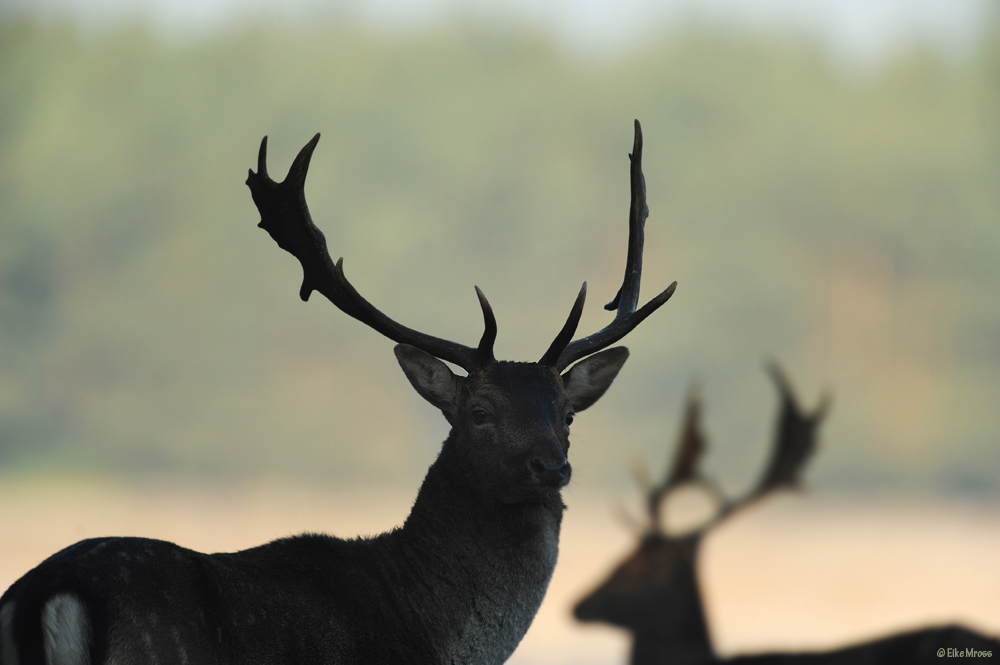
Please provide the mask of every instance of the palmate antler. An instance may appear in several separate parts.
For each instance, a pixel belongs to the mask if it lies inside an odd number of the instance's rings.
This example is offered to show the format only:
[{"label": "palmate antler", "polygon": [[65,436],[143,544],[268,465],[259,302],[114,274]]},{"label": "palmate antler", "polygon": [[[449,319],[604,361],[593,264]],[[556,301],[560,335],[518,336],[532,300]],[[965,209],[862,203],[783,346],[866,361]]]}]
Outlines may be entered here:
[{"label": "palmate antler", "polygon": [[268,232],[278,245],[300,260],[304,274],[299,296],[306,302],[314,290],[320,292],[342,311],[396,342],[412,345],[469,371],[494,363],[493,346],[497,331],[496,319],[484,294],[476,287],[484,319],[485,329],[478,347],[474,348],[436,337],[408,328],[389,318],[360,295],[344,275],[342,257],[334,264],[328,252],[325,236],[313,223],[305,200],[304,183],[311,157],[320,137],[318,133],[302,149],[295,158],[284,181],[277,183],[268,176],[266,165],[267,137],[262,140],[259,152],[257,174],[250,170],[246,182],[261,215],[259,226]]},{"label": "palmate antler", "polygon": [[816,449],[818,429],[829,409],[831,402],[830,394],[824,394],[815,410],[811,413],[804,412],[801,408],[789,381],[777,363],[770,363],[768,370],[779,392],[781,403],[775,427],[774,443],[768,463],[757,485],[744,496],[734,500],[728,500],[720,494],[721,508],[714,522],[720,522],[736,512],[753,504],[773,492],[782,489],[795,489],[800,486],[802,473]]},{"label": "palmate antler", "polygon": [[558,357],[555,366],[560,371],[579,359],[596,352],[620,340],[669,299],[676,289],[677,281],[673,282],[662,292],[637,311],[641,279],[644,238],[644,227],[649,211],[646,200],[646,187],[641,165],[643,139],[640,121],[634,120],[634,150],[629,154],[630,164],[631,199],[629,217],[629,237],[625,273],[622,286],[613,300],[604,307],[608,310],[617,310],[614,320],[602,330],[569,343]]},{"label": "palmate antler", "polygon": [[[324,234],[313,224],[304,196],[304,183],[310,160],[320,135],[316,134],[297,155],[284,181],[277,183],[268,176],[266,165],[267,136],[261,142],[257,172],[250,171],[246,182],[261,215],[259,226],[267,231],[278,245],[295,256],[302,264],[304,275],[300,296],[307,301],[313,290],[319,291],[341,310],[396,342],[409,344],[471,372],[495,362],[493,347],[497,331],[496,321],[489,303],[480,289],[476,289],[483,315],[485,329],[478,346],[474,348],[413,330],[389,318],[360,295],[344,275],[342,258],[334,263],[329,255]],[[635,121],[635,138],[631,165],[632,198],[628,255],[624,283],[614,303],[618,310],[614,321],[599,332],[572,342],[584,305],[587,287],[585,282],[565,324],[539,363],[553,366],[561,371],[577,360],[597,352],[619,340],[671,297],[676,287],[676,281],[636,313],[641,272],[644,225],[647,214],[644,179],[641,170],[642,137],[639,122]]]}]

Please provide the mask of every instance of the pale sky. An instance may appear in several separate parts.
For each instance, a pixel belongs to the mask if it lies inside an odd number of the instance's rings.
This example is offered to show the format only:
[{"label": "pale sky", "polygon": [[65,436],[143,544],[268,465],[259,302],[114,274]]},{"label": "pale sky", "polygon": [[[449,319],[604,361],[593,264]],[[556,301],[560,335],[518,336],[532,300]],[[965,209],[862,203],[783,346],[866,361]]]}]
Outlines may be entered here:
[{"label": "pale sky", "polygon": [[521,22],[546,29],[570,49],[599,57],[620,53],[666,27],[680,25],[691,19],[762,30],[791,30],[820,39],[836,57],[861,65],[875,63],[915,42],[931,43],[959,56],[975,44],[995,5],[989,0],[471,0],[0,0],[0,7],[47,15],[71,15],[90,27],[107,25],[117,19],[143,17],[160,29],[173,34],[209,31],[257,17],[301,19],[323,14],[354,16],[370,25],[388,30],[414,29],[456,14],[491,21]]}]

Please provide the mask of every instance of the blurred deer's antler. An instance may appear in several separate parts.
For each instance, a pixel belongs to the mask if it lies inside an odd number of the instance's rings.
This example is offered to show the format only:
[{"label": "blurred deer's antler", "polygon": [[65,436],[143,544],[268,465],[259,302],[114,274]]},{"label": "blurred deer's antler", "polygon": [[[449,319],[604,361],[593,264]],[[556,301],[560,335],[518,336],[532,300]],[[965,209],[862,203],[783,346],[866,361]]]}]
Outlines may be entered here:
[{"label": "blurred deer's antler", "polygon": [[698,470],[699,462],[707,447],[706,440],[701,428],[701,393],[696,385],[689,390],[683,424],[674,457],[662,482],[649,488],[646,493],[648,514],[653,530],[661,530],[661,508],[664,498],[677,487],[693,481],[703,481]]},{"label": "blurred deer's antler", "polygon": [[825,393],[815,411],[806,414],[800,407],[788,378],[776,362],[770,362],[767,369],[775,383],[781,402],[775,429],[775,436],[770,457],[758,484],[744,496],[735,500],[728,500],[720,495],[721,510],[710,526],[722,521],[738,511],[749,506],[773,492],[782,489],[796,489],[800,487],[802,474],[806,465],[816,449],[818,428],[828,412],[831,402],[830,393]]},{"label": "blurred deer's antler", "polygon": [[696,531],[703,533],[735,513],[777,490],[798,488],[805,467],[815,450],[818,429],[830,407],[831,399],[828,393],[824,395],[815,411],[806,414],[800,407],[790,383],[778,364],[773,362],[766,367],[779,392],[780,404],[771,454],[759,481],[749,493],[737,499],[728,499],[713,480],[700,474],[699,465],[708,445],[701,426],[701,396],[697,386],[689,391],[684,420],[674,456],[662,481],[654,486],[645,467],[633,468],[633,473],[646,499],[651,531],[664,535],[661,518],[662,506],[668,495],[682,485],[696,483],[706,488],[718,500],[719,508],[715,516]]}]

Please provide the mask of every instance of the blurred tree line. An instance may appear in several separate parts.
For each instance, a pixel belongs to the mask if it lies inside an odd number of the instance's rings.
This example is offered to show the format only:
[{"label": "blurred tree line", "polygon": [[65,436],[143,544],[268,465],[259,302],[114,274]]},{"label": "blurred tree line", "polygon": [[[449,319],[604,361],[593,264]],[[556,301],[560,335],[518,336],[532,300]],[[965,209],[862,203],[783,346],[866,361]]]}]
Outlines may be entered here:
[{"label": "blurred tree line", "polygon": [[617,60],[598,63],[565,54],[543,33],[457,21],[415,33],[387,35],[349,25],[255,25],[184,41],[163,40],[139,25],[84,35],[71,25],[2,19],[0,37],[0,463],[9,473],[69,471],[207,476],[282,474],[345,481],[418,479],[446,433],[444,421],[405,385],[386,341],[315,296],[307,306],[298,302],[299,265],[253,225],[259,220],[243,181],[263,135],[270,135],[270,172],[278,178],[314,131],[323,131],[306,186],[312,214],[358,289],[393,318],[428,332],[473,344],[481,330],[472,284],[484,288],[499,317],[498,357],[535,359],[556,333],[582,280],[590,280],[590,300],[581,330],[596,330],[609,320],[600,307],[616,292],[624,262],[632,117],[643,121],[649,204],[644,295],[679,280],[677,296],[626,340],[634,356],[609,395],[573,427],[577,484],[619,483],[635,450],[659,464],[672,440],[687,384],[697,376],[705,389],[712,466],[734,485],[749,481],[763,456],[775,401],[761,368],[768,357],[781,360],[809,403],[828,385],[837,396],[812,477],[818,485],[997,493],[1000,485],[1000,39],[988,40],[967,60],[916,49],[867,75],[842,70],[807,41],[699,28],[675,31]]}]

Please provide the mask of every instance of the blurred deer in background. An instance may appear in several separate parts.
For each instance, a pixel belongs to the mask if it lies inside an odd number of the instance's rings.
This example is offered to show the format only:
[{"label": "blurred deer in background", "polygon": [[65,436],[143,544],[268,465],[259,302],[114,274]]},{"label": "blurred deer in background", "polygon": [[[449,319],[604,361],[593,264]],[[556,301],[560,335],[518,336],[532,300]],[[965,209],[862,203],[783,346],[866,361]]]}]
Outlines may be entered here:
[{"label": "blurred deer in background", "polygon": [[[266,171],[266,136],[260,147],[257,173],[250,172],[247,183],[261,215],[260,226],[301,262],[305,277],[299,294],[305,301],[315,289],[348,314],[398,343],[394,351],[405,375],[420,395],[443,412],[451,428],[403,526],[375,537],[347,540],[307,533],[236,553],[202,554],[168,542],[141,538],[101,538],[82,541],[56,554],[14,583],[0,599],[0,661],[2,665],[130,663],[270,663],[502,663],[510,656],[528,628],[544,596],[556,562],[563,505],[560,490],[570,481],[569,433],[574,414],[594,404],[610,386],[629,354],[624,347],[609,348],[672,296],[676,282],[638,310],[646,200],[641,164],[642,134],[637,120],[631,163],[631,203],[626,270],[622,288],[607,308],[617,310],[614,320],[602,330],[572,342],[587,292],[585,282],[565,324],[538,363],[497,361],[492,353],[497,327],[491,307],[477,287],[486,328],[476,348],[429,336],[396,323],[362,298],[329,256],[324,235],[313,225],[304,197],[304,181],[318,134],[297,155],[284,182],[271,181]],[[465,369],[467,376],[456,375],[442,360]]]},{"label": "blurred deer in background", "polygon": [[[725,497],[715,483],[701,475],[697,467],[707,445],[700,424],[700,398],[694,391],[690,394],[678,446],[668,473],[660,483],[649,488],[645,498],[649,523],[637,549],[619,565],[599,587],[577,604],[573,612],[579,621],[600,621],[627,629],[633,634],[631,665],[689,665],[721,662],[764,665],[769,663],[850,664],[880,663],[888,665],[939,662],[939,657],[969,650],[983,657],[1000,654],[1000,642],[957,626],[922,629],[834,651],[748,655],[720,661],[714,650],[698,581],[698,552],[704,536],[727,519],[778,490],[798,488],[804,468],[815,450],[818,429],[830,405],[825,396],[813,413],[802,412],[785,374],[776,365],[769,367],[781,400],[772,452],[759,483],[742,498],[731,500]],[[683,535],[674,535],[664,526],[661,513],[664,502],[674,490],[693,484],[703,487],[718,501],[717,512],[705,524]]]}]

